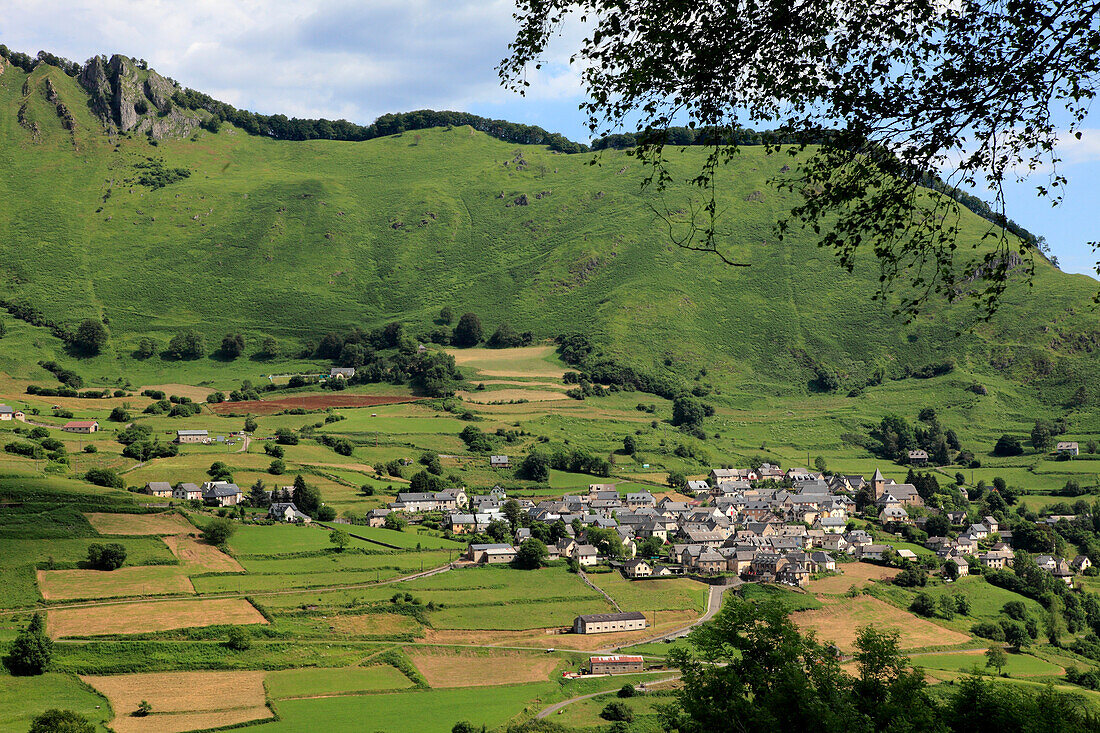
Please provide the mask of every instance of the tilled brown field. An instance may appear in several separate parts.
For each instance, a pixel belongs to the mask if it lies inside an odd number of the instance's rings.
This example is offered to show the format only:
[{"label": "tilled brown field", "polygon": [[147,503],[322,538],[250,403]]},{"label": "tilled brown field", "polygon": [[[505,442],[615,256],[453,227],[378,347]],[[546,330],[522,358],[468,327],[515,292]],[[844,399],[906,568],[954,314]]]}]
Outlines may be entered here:
[{"label": "tilled brown field", "polygon": [[[109,723],[116,733],[180,733],[184,731],[220,727],[274,717],[266,706],[263,684],[265,672],[222,672],[204,671],[98,676],[81,676],[82,680],[109,698],[116,717]],[[133,716],[142,700],[149,701],[153,712],[147,716]]]},{"label": "tilled brown field", "polygon": [[245,412],[257,415],[271,415],[290,409],[319,410],[329,408],[354,408],[405,403],[417,400],[414,396],[345,395],[339,394],[313,394],[279,399],[242,402],[226,402],[207,405],[214,412],[220,414],[229,414]]}]

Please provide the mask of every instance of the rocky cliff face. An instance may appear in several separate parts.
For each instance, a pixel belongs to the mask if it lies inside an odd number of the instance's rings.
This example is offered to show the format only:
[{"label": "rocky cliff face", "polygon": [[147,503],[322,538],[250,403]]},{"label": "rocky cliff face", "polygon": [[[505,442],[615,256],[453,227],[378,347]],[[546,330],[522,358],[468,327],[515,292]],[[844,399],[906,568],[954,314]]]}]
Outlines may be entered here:
[{"label": "rocky cliff face", "polygon": [[200,117],[192,111],[179,109],[171,100],[177,85],[150,69],[140,67],[132,59],[116,54],[109,59],[99,56],[88,59],[77,79],[92,97],[92,108],[108,128],[120,132],[132,132],[147,134],[156,139],[187,136],[200,124]]}]

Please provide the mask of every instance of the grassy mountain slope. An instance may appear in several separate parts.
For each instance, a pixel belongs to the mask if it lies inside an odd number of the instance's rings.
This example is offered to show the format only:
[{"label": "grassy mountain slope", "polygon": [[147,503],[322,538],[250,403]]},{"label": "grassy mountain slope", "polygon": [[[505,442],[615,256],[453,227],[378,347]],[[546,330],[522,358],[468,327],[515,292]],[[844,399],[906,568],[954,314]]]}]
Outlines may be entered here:
[{"label": "grassy mountain slope", "polygon": [[[505,143],[467,128],[437,129],[363,142],[282,142],[253,137],[231,127],[152,145],[146,137],[109,137],[88,108],[87,93],[58,69],[41,65],[29,75],[8,65],[0,76],[0,277],[8,285],[6,299],[26,300],[55,322],[73,324],[86,317],[107,318],[112,339],[105,353],[93,359],[72,359],[48,330],[4,319],[10,335],[0,344],[0,371],[46,379],[36,360],[55,357],[93,379],[132,373],[191,381],[215,375],[252,376],[271,367],[253,363],[135,361],[130,354],[141,337],[152,334],[162,345],[181,328],[193,326],[206,333],[209,351],[226,332],[244,332],[252,352],[263,335],[276,336],[288,352],[332,329],[400,320],[425,332],[442,306],[478,312],[490,333],[501,320],[544,337],[571,330],[591,332],[609,352],[650,371],[669,370],[688,380],[706,366],[709,383],[753,397],[806,392],[811,373],[802,352],[842,374],[846,390],[882,366],[889,374],[954,357],[962,374],[984,375],[1033,399],[1040,385],[1046,398],[1061,403],[1078,385],[1100,382],[1100,325],[1090,302],[1097,284],[1088,278],[1063,274],[1039,261],[1034,288],[1013,288],[996,319],[968,333],[969,304],[942,305],[907,327],[871,301],[878,272],[868,260],[850,276],[799,235],[781,244],[771,240],[772,221],[792,203],[765,183],[791,160],[747,148],[722,174],[723,238],[748,268],[729,268],[709,256],[675,249],[649,207],[684,207],[691,193],[680,188],[662,196],[640,190],[641,166],[621,152],[605,152],[596,167],[589,154],[567,155]],[[191,170],[190,177],[157,189],[136,183],[150,159]],[[74,116],[74,130],[67,131],[44,92],[47,77]],[[967,214],[963,239],[975,242],[988,224]],[[699,162],[699,150],[687,150],[674,163],[685,176]]]}]

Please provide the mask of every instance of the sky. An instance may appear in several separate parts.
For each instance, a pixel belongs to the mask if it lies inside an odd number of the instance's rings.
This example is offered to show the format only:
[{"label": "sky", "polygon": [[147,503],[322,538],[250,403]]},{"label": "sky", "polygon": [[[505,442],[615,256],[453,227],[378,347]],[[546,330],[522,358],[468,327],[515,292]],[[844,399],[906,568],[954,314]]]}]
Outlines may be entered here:
[{"label": "sky", "polygon": [[[528,94],[523,98],[501,87],[495,70],[516,30],[511,0],[140,0],[0,0],[0,43],[32,55],[41,49],[81,62],[93,55],[118,53],[147,60],[158,72],[237,107],[263,113],[348,120],[367,125],[381,114],[419,109],[451,109],[540,126],[581,142],[589,139],[585,115],[577,108],[584,98],[578,69],[568,64],[568,53],[579,45],[582,29],[570,26],[552,49],[542,71],[531,73]],[[1100,114],[1091,114],[1081,141],[1070,139],[1064,147],[1059,171],[1070,180],[1059,207],[1036,196],[1036,186],[1047,183],[1047,173],[1007,185],[1006,198],[1009,217],[1046,239],[1064,271],[1096,275],[1098,254],[1088,243],[1100,239],[1096,217],[1100,204]]]}]

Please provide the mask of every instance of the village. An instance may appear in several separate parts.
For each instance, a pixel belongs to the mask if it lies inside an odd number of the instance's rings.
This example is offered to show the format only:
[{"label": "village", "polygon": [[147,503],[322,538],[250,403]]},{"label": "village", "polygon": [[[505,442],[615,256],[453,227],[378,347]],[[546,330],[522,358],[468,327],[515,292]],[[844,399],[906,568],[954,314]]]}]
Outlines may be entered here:
[{"label": "village", "polygon": [[[613,484],[591,484],[587,492],[548,499],[511,498],[499,485],[481,495],[454,488],[437,492],[400,492],[387,508],[371,509],[363,522],[370,527],[400,527],[425,523],[442,528],[446,538],[470,542],[461,559],[473,564],[513,564],[525,543],[536,542],[545,562],[565,561],[577,570],[610,569],[633,581],[686,575],[713,585],[736,585],[743,582],[777,583],[801,589],[815,576],[836,571],[838,563],[858,561],[898,567],[914,564],[953,580],[970,574],[975,566],[997,571],[1014,565],[1013,535],[1003,518],[963,511],[942,511],[926,507],[915,484],[888,479],[877,469],[871,478],[780,467],[766,463],[755,469],[714,468],[707,478],[687,481],[687,494],[678,499],[645,491],[621,494]],[[235,483],[211,480],[202,484],[149,482],[143,491],[155,497],[192,501],[218,507],[233,507],[250,500]],[[268,521],[308,524],[314,520],[294,506],[292,485],[267,491]],[[1075,576],[1091,569],[1089,557],[1078,554],[1069,559],[1043,553],[1034,558],[1039,567],[1072,588]],[[575,624],[576,633],[597,633],[645,628],[645,616],[626,612],[585,624],[579,616]],[[909,547],[915,528],[927,553],[920,557]],[[1048,525],[1074,516],[1050,516],[1039,520]],[[929,536],[925,528],[946,527],[949,531]],[[507,461],[507,456],[492,456],[491,461]],[[348,519],[333,519],[333,524],[348,524]],[[869,500],[858,507],[857,498]]]}]

